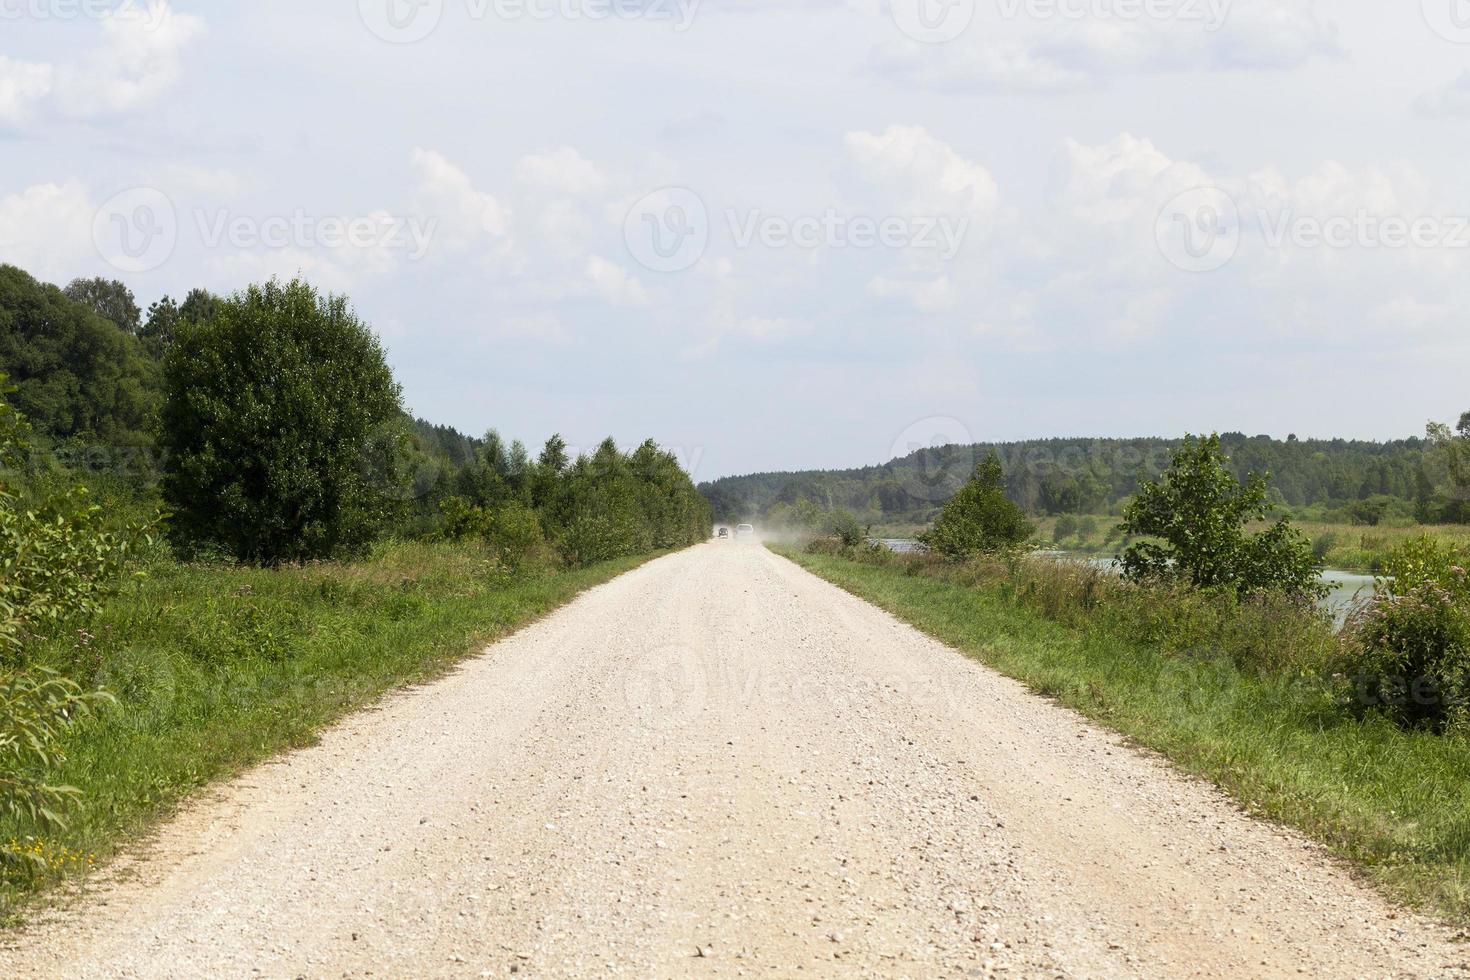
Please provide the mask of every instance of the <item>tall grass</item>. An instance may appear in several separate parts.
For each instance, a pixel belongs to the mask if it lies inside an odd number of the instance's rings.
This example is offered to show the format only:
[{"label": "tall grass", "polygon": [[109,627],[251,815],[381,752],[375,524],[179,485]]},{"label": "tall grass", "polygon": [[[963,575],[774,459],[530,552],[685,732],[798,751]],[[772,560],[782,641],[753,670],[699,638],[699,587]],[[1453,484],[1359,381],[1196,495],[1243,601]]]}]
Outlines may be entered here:
[{"label": "tall grass", "polygon": [[118,598],[85,630],[52,641],[34,650],[35,661],[112,692],[118,702],[72,730],[65,743],[67,761],[49,778],[82,789],[82,802],[62,831],[19,819],[0,819],[0,844],[17,852],[0,866],[0,913],[11,914],[44,885],[105,859],[126,839],[166,813],[193,790],[291,747],[308,744],[323,726],[399,685],[433,677],[467,654],[645,560],[633,557],[573,570],[534,565],[509,574],[480,542],[384,544],[362,563],[318,564],[272,570],[154,561],[143,579]]}]

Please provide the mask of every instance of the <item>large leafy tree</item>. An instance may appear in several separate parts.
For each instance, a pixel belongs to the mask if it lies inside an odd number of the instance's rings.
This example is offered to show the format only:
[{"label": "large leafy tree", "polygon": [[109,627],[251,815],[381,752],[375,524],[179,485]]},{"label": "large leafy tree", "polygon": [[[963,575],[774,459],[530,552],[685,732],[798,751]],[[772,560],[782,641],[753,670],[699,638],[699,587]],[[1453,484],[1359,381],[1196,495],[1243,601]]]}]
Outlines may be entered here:
[{"label": "large leafy tree", "polygon": [[920,537],[921,542],[932,551],[951,559],[964,559],[978,554],[999,552],[1020,545],[1030,537],[1035,528],[1021,509],[1006,496],[1003,468],[999,458],[992,453],[977,465],[971,478],[945,505],[931,529]]},{"label": "large leafy tree", "polygon": [[1181,580],[1199,588],[1227,588],[1243,595],[1260,591],[1276,591],[1306,596],[1320,594],[1319,566],[1307,538],[1283,518],[1257,534],[1246,533],[1246,525],[1269,519],[1268,475],[1251,474],[1243,483],[1230,474],[1218,435],[1198,438],[1187,436],[1174,453],[1169,467],[1156,482],[1142,482],[1135,498],[1125,508],[1122,532],[1151,539],[1132,544],[1119,558],[1125,577],[1134,581]]},{"label": "large leafy tree", "polygon": [[159,402],[158,365],[145,354],[138,340],[99,315],[91,305],[75,301],[54,286],[42,284],[18,268],[0,265],[0,371],[8,373],[15,388],[11,401],[41,433],[51,437],[130,446],[146,444]]},{"label": "large leafy tree", "polygon": [[391,457],[392,441],[382,437],[402,420],[400,394],[378,340],[339,296],[322,296],[300,279],[257,285],[222,302],[210,321],[181,324],[166,360],[161,439],[167,454],[163,493],[175,513],[173,529],[185,544],[212,546],[248,563],[275,564],[359,553],[378,534],[401,500]]},{"label": "large leafy tree", "polygon": [[141,311],[131,290],[122,282],[98,277],[87,279],[75,279],[64,290],[65,295],[70,299],[90,309],[126,333],[138,334],[141,323]]}]

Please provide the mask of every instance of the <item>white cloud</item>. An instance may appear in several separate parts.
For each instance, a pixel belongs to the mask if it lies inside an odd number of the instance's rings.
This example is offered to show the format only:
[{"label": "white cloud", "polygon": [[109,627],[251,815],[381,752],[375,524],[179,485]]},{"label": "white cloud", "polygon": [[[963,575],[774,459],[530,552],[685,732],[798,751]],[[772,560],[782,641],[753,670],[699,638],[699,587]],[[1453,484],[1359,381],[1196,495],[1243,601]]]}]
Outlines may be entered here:
[{"label": "white cloud", "polygon": [[179,80],[182,73],[182,56],[187,47],[206,32],[202,18],[178,12],[165,0],[161,0],[145,9],[123,5],[102,18],[103,42],[90,56],[52,66],[53,81],[47,104],[61,114],[75,118],[92,119],[129,112],[152,103]]},{"label": "white cloud", "polygon": [[846,145],[850,155],[865,178],[884,191],[890,205],[908,215],[985,215],[995,210],[999,200],[999,191],[994,179],[986,168],[961,156],[948,144],[930,135],[924,127],[895,125],[880,134],[859,131],[847,133]]},{"label": "white cloud", "polygon": [[490,242],[503,251],[511,231],[511,214],[491,195],[477,190],[468,175],[436,150],[414,149],[411,160],[419,180],[413,194],[419,212],[439,220],[439,242],[450,248],[463,249]]},{"label": "white cloud", "polygon": [[617,306],[646,306],[649,302],[649,296],[643,285],[618,264],[593,254],[587,261],[586,275],[599,295],[610,304]]},{"label": "white cloud", "polygon": [[53,91],[55,69],[49,64],[18,61],[0,55],[0,124],[11,125],[20,125],[29,121],[34,111]]},{"label": "white cloud", "polygon": [[17,265],[34,275],[47,281],[65,281],[98,263],[99,258],[91,241],[96,208],[85,186],[76,181],[36,185],[0,198],[0,261]]},{"label": "white cloud", "polygon": [[1162,5],[1172,16],[1129,18],[1114,16],[1052,16],[973,25],[959,40],[943,46],[887,43],[873,50],[868,66],[876,73],[936,89],[1055,93],[1101,84],[1113,77],[1144,74],[1296,69],[1315,59],[1341,55],[1336,26],[1318,14],[1313,0],[1223,0],[1219,5],[1182,3]]},{"label": "white cloud", "polygon": [[519,180],[533,187],[576,196],[584,196],[598,193],[605,189],[608,181],[598,168],[571,147],[563,147],[544,154],[534,154],[523,157],[518,166],[517,175]]}]

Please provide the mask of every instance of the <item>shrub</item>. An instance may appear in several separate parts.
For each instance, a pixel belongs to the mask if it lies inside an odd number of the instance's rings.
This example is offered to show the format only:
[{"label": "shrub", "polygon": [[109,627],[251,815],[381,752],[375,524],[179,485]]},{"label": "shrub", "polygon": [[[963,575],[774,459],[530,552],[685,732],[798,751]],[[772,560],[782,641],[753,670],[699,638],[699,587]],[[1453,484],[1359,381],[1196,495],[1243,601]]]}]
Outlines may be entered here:
[{"label": "shrub", "polygon": [[1327,589],[1319,582],[1319,567],[1308,540],[1284,518],[1256,536],[1244,533],[1246,523],[1267,519],[1270,508],[1267,502],[1268,477],[1254,473],[1243,485],[1229,473],[1218,435],[1196,439],[1188,436],[1174,454],[1170,467],[1157,482],[1144,482],[1125,509],[1121,530],[1126,534],[1157,539],[1135,543],[1119,557],[1125,577],[1134,582],[1180,579],[1198,588],[1226,588],[1243,595],[1259,591],[1273,591],[1309,597],[1325,595]]},{"label": "shrub", "polygon": [[1404,727],[1424,727],[1440,733],[1449,730],[1470,731],[1470,611],[1452,592],[1432,580],[1424,580],[1394,593],[1379,594],[1349,625],[1345,669],[1355,683],[1359,706],[1365,710],[1383,712]]},{"label": "shrub", "polygon": [[1459,603],[1470,605],[1470,580],[1467,576],[1467,570],[1470,566],[1470,555],[1460,548],[1444,543],[1426,534],[1403,543],[1390,551],[1382,561],[1382,590],[1392,594],[1406,594],[1422,584],[1431,583],[1446,591]]},{"label": "shrub", "polygon": [[868,530],[850,511],[839,509],[831,514],[828,522],[828,526],[831,533],[845,548],[857,548],[868,542]]},{"label": "shrub", "polygon": [[166,456],[163,494],[175,513],[173,528],[184,545],[218,547],[243,562],[269,565],[359,554],[376,536],[394,509],[392,442],[381,437],[401,416],[400,395],[378,341],[350,310],[344,297],[322,296],[300,279],[283,285],[274,280],[221,302],[212,320],[181,324],[165,363],[165,402],[160,425]]},{"label": "shrub", "polygon": [[999,460],[993,453],[977,466],[973,476],[943,508],[930,531],[920,535],[919,541],[933,552],[950,560],[960,560],[979,554],[996,553],[1020,545],[1030,537],[1035,528],[1018,507],[1005,496],[1003,469]]},{"label": "shrub", "polygon": [[1079,524],[1076,516],[1065,514],[1057,518],[1054,529],[1053,536],[1055,542],[1060,543],[1079,534]]},{"label": "shrub", "polygon": [[440,516],[438,528],[435,536],[444,540],[459,541],[468,537],[483,536],[489,529],[489,520],[483,509],[461,496],[452,496],[440,502]]},{"label": "shrub", "polygon": [[[61,823],[60,809],[77,794],[71,787],[49,785],[43,774],[63,759],[60,739],[64,730],[106,695],[84,693],[79,686],[51,671],[26,664],[27,647],[36,637],[82,621],[98,610],[103,599],[113,591],[125,560],[136,543],[146,538],[145,528],[131,528],[119,533],[103,531],[101,509],[87,503],[84,492],[76,490],[21,505],[11,487],[0,484],[0,813],[27,817],[33,821]],[[0,397],[0,461],[10,466],[24,461],[30,451],[25,420]]]},{"label": "shrub", "polygon": [[518,502],[510,502],[500,507],[488,520],[484,536],[502,566],[513,569],[517,568],[540,553],[544,549],[545,541],[539,520],[532,509]]},{"label": "shrub", "polygon": [[[115,589],[126,559],[140,545],[148,542],[149,526],[131,526],[108,532],[101,509],[89,502],[85,489],[73,488],[22,501],[13,487],[0,483],[0,662],[20,665],[27,640],[91,616]],[[0,396],[0,466],[24,465],[30,454],[27,421]],[[4,390],[4,375],[0,373],[0,391]]]}]

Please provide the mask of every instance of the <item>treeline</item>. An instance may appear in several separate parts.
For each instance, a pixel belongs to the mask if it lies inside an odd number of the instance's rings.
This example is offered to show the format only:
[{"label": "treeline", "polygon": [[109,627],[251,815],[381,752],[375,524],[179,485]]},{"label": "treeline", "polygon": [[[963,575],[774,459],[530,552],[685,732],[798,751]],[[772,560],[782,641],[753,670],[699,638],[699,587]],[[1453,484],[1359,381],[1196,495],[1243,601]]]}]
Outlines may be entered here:
[{"label": "treeline", "polygon": [[650,442],[624,453],[609,439],[590,454],[572,460],[561,437],[552,437],[535,457],[519,441],[507,443],[493,430],[478,438],[407,415],[380,343],[343,297],[321,295],[304,282],[259,284],[227,298],[194,289],[180,303],[166,295],[143,312],[123,282],[79,279],[62,290],[11,266],[0,266],[0,372],[8,376],[9,402],[28,419],[37,448],[26,460],[31,475],[19,485],[85,482],[118,523],[145,523],[156,510],[167,511],[166,536],[181,555],[267,564],[360,556],[378,538],[485,538],[508,564],[534,556],[577,565],[690,544],[709,535],[710,508],[673,457]]},{"label": "treeline", "polygon": [[[1119,514],[1142,480],[1155,480],[1166,468],[1179,442],[1161,438],[1129,439],[1054,439],[922,449],[886,464],[846,470],[764,473],[727,478],[700,485],[720,522],[761,519],[811,526],[812,516],[844,509],[869,522],[928,523],[967,480],[976,464],[993,454],[1003,463],[1006,494],[1029,513],[1041,515],[1082,514]],[[1271,474],[1271,502],[1304,517],[1367,524],[1385,522],[1470,523],[1470,495],[1453,470],[1454,444],[1470,434],[1464,419],[1457,434],[1444,426],[1432,426],[1428,435],[1386,442],[1286,438],[1226,433],[1219,436],[1233,477],[1244,479],[1251,473]]]}]

